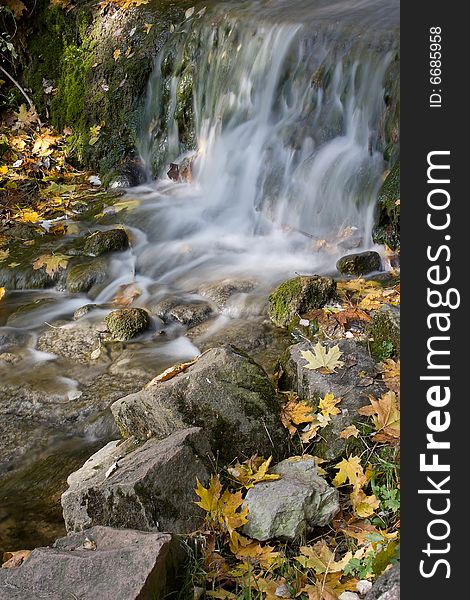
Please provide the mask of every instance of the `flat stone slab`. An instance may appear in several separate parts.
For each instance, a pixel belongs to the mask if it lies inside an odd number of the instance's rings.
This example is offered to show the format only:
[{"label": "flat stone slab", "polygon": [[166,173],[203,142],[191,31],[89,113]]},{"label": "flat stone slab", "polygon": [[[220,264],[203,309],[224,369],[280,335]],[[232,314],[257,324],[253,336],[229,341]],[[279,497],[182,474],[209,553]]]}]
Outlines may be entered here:
[{"label": "flat stone slab", "polygon": [[178,543],[171,535],[160,533],[149,533],[132,530],[119,530],[106,527],[94,527],[86,531],[58,539],[52,548],[36,548],[20,567],[0,570],[0,600],[152,600],[165,597],[169,593],[176,590],[175,575],[181,554]]}]

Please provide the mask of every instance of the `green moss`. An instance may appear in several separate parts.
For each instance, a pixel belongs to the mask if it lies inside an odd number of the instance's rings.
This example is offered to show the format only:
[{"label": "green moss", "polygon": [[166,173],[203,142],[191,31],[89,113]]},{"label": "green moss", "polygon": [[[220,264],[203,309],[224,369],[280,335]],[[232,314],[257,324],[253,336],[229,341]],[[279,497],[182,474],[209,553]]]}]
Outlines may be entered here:
[{"label": "green moss", "polygon": [[99,256],[108,252],[119,251],[126,250],[129,246],[129,240],[126,232],[122,229],[113,229],[105,231],[97,231],[89,235],[86,239],[84,245],[84,249],[85,253],[94,256]]},{"label": "green moss", "polygon": [[113,311],[106,316],[106,323],[111,334],[116,341],[127,341],[145,332],[150,326],[150,318],[146,310],[138,308],[127,308]]},{"label": "green moss", "polygon": [[400,355],[400,330],[399,309],[384,304],[375,315],[368,334],[371,338],[370,347],[372,356],[378,361],[382,361],[390,357],[395,354]]},{"label": "green moss", "polygon": [[400,203],[398,202],[400,199],[400,161],[397,160],[384,182],[378,194],[378,221],[374,231],[374,242],[386,244],[393,249],[397,249],[400,245]]}]

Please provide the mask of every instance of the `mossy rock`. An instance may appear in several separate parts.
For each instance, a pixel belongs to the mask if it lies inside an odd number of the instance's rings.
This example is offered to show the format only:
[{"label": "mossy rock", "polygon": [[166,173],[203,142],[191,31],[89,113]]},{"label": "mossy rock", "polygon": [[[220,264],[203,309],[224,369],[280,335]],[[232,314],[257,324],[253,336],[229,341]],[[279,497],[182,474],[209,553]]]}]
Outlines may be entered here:
[{"label": "mossy rock", "polygon": [[335,297],[336,293],[336,282],[331,278],[315,275],[313,276],[299,276],[284,282],[275,289],[273,293],[269,296],[269,316],[273,323],[278,326],[287,328],[296,317],[310,310],[320,308]]},{"label": "mossy rock", "polygon": [[138,336],[146,331],[150,327],[151,321],[148,313],[144,309],[136,308],[125,308],[113,311],[107,315],[105,320],[112,337],[117,341],[127,341]]},{"label": "mossy rock", "polygon": [[93,286],[103,283],[107,277],[107,263],[103,260],[92,260],[86,262],[74,265],[69,268],[66,279],[66,289],[71,293],[85,293],[90,291]]},{"label": "mossy rock", "polygon": [[400,243],[400,161],[397,160],[384,182],[378,194],[378,220],[373,233],[374,242],[388,245],[393,250],[399,249]]},{"label": "mossy rock", "polygon": [[371,339],[370,346],[372,356],[378,361],[382,361],[394,355],[400,355],[400,308],[389,305],[382,305],[375,315],[369,331],[369,335]]},{"label": "mossy rock", "polygon": [[361,276],[381,269],[381,259],[379,253],[372,251],[366,251],[368,252],[356,253],[344,256],[337,261],[336,267],[340,273],[350,275]]},{"label": "mossy rock", "polygon": [[99,256],[108,252],[119,251],[126,250],[129,246],[129,239],[126,232],[121,228],[102,231],[96,231],[85,238],[84,248],[84,252],[89,255],[94,256]]}]

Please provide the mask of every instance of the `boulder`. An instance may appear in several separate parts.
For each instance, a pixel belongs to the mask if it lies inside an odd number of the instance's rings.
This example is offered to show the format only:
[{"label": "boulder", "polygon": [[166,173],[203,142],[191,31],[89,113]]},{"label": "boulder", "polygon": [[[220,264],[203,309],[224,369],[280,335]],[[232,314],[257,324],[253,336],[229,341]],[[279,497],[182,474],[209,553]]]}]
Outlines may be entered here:
[{"label": "boulder", "polygon": [[379,253],[372,251],[366,251],[368,252],[357,253],[346,255],[339,259],[336,264],[336,268],[341,273],[350,275],[361,276],[381,269],[381,259]]},{"label": "boulder", "polygon": [[65,524],[68,531],[76,531],[97,525],[104,525],[123,528],[133,528],[146,531],[156,530],[177,533],[189,533],[202,525],[203,513],[193,502],[198,499],[195,494],[196,477],[202,482],[208,481],[211,450],[200,428],[180,430],[163,440],[151,439],[139,446],[133,438],[111,442],[92,456],[79,470],[71,474],[67,480],[69,487],[61,499]]},{"label": "boulder", "polygon": [[151,600],[165,597],[170,593],[177,590],[176,573],[183,557],[178,541],[168,534],[114,529],[106,527],[95,527],[86,531],[58,539],[52,548],[37,548],[18,568],[0,569],[0,600],[63,600],[70,597],[85,600]]},{"label": "boulder", "polygon": [[106,261],[99,259],[98,260],[94,259],[72,265],[67,271],[65,286],[70,293],[87,293],[94,287],[105,282],[107,278],[107,266]]},{"label": "boulder", "polygon": [[383,304],[375,314],[370,328],[368,332],[372,339],[370,343],[371,353],[377,360],[382,361],[394,354],[400,355],[400,310],[397,306]]},{"label": "boulder", "polygon": [[315,276],[299,276],[290,280],[286,281],[279,285],[269,297],[269,316],[275,325],[282,327],[288,327],[295,318],[311,310],[323,307],[328,302],[334,298],[336,293],[336,283],[332,278],[313,275]]},{"label": "boulder", "polygon": [[213,312],[209,303],[204,301],[197,301],[185,302],[178,298],[165,298],[149,309],[154,314],[167,323],[172,322],[176,322],[188,327],[193,327],[198,325],[210,318]]},{"label": "boulder", "polygon": [[105,328],[104,324],[91,324],[86,321],[75,323],[66,323],[47,328],[38,335],[37,348],[42,351],[57,355],[64,358],[68,358],[82,363],[86,363],[90,361],[92,352],[100,347],[101,340],[104,334]]},{"label": "boulder", "polygon": [[207,432],[212,449],[220,454],[221,463],[226,464],[235,458],[249,457],[256,453],[266,456],[272,455],[281,456],[285,451],[286,436],[279,419],[279,406],[274,389],[264,370],[244,353],[228,346],[209,350],[198,358],[196,363],[184,371],[167,380],[148,386],[139,392],[120,399],[112,405],[112,412],[121,431],[126,435],[133,435],[139,439],[147,439],[148,434],[162,439],[175,431],[190,426],[203,427]]},{"label": "boulder", "polygon": [[223,310],[230,300],[232,296],[252,291],[255,286],[255,281],[251,279],[238,279],[230,278],[203,285],[199,288],[198,293],[202,296],[207,297],[219,310]]},{"label": "boulder", "polygon": [[301,355],[302,351],[312,350],[312,343],[304,342],[289,347],[282,361],[284,373],[279,384],[284,388],[295,390],[301,399],[309,401],[314,409],[318,408],[319,400],[329,393],[343,400],[336,406],[341,410],[340,414],[331,417],[331,423],[321,430],[321,440],[315,445],[314,454],[328,460],[336,460],[351,450],[356,441],[353,436],[346,440],[339,437],[340,432],[348,426],[358,422],[368,422],[367,418],[358,414],[358,409],[369,404],[368,395],[379,397],[386,391],[385,385],[377,377],[379,373],[374,361],[369,355],[365,346],[347,338],[343,340],[323,342],[324,346],[329,348],[338,345],[342,353],[341,360],[345,365],[331,374],[325,374],[317,370],[305,369],[307,362]]},{"label": "boulder", "polygon": [[103,231],[96,231],[87,236],[84,242],[83,248],[85,253],[91,256],[99,256],[108,252],[119,251],[125,251],[129,246],[129,239],[124,229],[119,228]]},{"label": "boulder", "polygon": [[271,469],[271,473],[280,475],[280,479],[260,483],[249,489],[245,499],[245,503],[249,510],[247,523],[243,529],[243,533],[252,538],[262,541],[271,539],[298,540],[315,526],[322,527],[330,523],[339,510],[339,494],[336,489],[328,485],[324,479],[318,475],[317,468],[313,457],[293,457],[283,461]]},{"label": "boulder", "polygon": [[149,329],[151,322],[148,312],[140,308],[124,308],[115,310],[108,314],[105,320],[112,337],[117,341],[127,341],[142,334]]},{"label": "boulder", "polygon": [[396,564],[382,574],[375,582],[370,590],[366,595],[364,600],[400,600],[400,568],[399,564]]}]

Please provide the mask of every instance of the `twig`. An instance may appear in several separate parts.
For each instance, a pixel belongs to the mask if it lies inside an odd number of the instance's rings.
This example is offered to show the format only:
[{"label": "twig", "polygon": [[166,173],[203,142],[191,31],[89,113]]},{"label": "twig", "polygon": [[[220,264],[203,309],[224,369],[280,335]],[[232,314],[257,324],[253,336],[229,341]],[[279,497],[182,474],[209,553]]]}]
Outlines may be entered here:
[{"label": "twig", "polygon": [[0,65],[0,69],[12,82],[19,90],[23,95],[27,101],[31,109],[34,106],[31,100],[19,83]]}]

